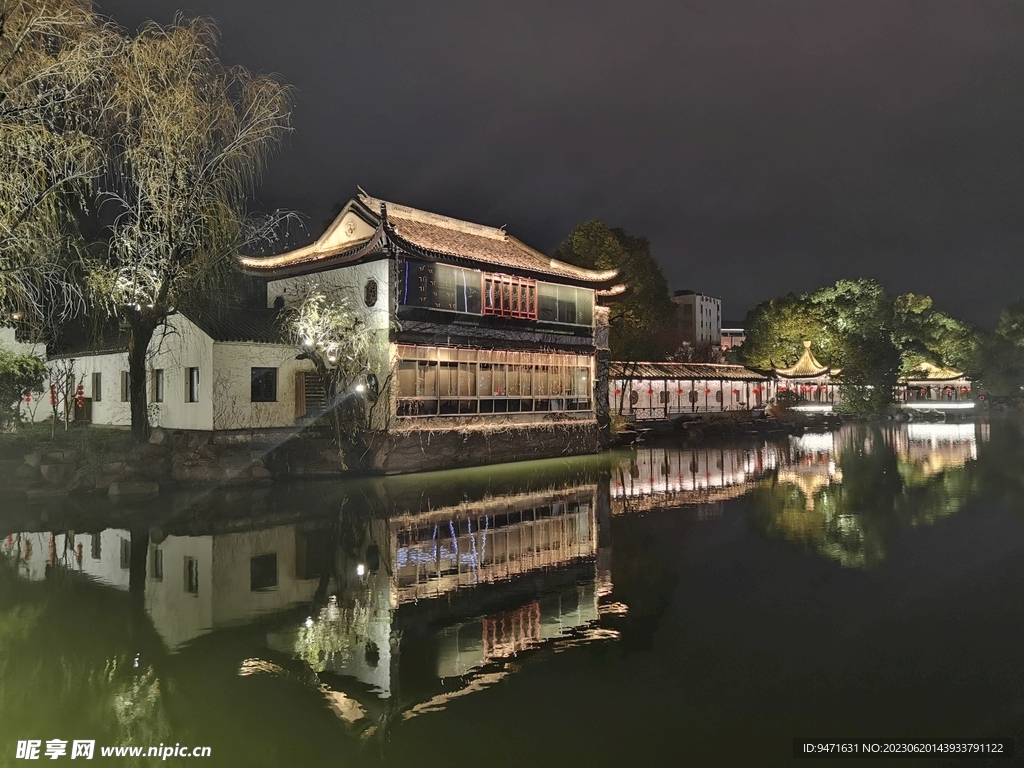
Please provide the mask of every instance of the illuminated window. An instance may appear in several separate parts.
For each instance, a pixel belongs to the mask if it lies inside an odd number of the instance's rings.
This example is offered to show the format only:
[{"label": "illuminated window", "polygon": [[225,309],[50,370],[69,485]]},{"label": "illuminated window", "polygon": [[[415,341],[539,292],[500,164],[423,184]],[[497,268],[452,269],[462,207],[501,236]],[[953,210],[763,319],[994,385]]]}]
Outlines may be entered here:
[{"label": "illuminated window", "polygon": [[483,314],[533,319],[537,319],[537,281],[507,275],[483,273],[484,291]]},{"label": "illuminated window", "polygon": [[399,346],[397,380],[399,416],[477,415],[558,411],[590,411],[593,406],[590,356],[570,354],[407,346]]}]

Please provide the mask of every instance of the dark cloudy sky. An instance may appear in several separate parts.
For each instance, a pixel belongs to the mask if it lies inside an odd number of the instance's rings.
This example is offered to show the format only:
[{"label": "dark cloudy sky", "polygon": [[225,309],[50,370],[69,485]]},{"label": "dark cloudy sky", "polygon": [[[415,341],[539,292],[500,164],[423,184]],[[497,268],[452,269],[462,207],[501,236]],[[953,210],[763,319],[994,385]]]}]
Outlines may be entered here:
[{"label": "dark cloudy sky", "polygon": [[849,277],[877,277],[892,294],[911,291],[933,295],[939,307],[991,327],[1003,306],[1024,297],[1024,4],[1018,0],[551,0],[518,2],[399,0],[100,0],[99,9],[131,29],[147,18],[168,23],[176,10],[215,18],[222,30],[225,61],[280,75],[297,89],[293,136],[258,193],[262,206],[292,208],[307,214],[313,236],[333,203],[351,198],[358,183],[375,196],[490,225],[500,225],[542,251],[551,252],[577,222],[595,218],[648,238],[672,288],[689,288],[722,297],[724,316],[740,318],[757,301]]}]

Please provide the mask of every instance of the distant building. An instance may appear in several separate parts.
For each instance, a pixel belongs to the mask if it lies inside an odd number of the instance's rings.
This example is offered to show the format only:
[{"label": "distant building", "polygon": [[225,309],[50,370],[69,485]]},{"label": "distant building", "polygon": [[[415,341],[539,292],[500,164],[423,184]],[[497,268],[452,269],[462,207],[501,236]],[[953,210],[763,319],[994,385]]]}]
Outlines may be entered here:
[{"label": "distant building", "polygon": [[738,321],[725,320],[722,324],[721,333],[721,345],[723,352],[738,347],[744,343],[746,337],[743,323]]},{"label": "distant building", "polygon": [[672,299],[678,307],[678,321],[683,341],[692,344],[706,342],[718,346],[721,342],[721,300],[690,290],[680,290],[673,294]]}]

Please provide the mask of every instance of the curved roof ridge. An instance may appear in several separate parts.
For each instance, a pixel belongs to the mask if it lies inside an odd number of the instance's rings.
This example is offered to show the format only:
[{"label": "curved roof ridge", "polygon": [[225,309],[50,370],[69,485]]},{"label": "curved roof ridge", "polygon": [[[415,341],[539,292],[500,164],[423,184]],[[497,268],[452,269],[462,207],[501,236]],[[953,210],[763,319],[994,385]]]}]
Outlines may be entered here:
[{"label": "curved roof ridge", "polygon": [[815,357],[811,349],[811,341],[804,339],[804,351],[800,358],[794,365],[787,368],[775,368],[775,374],[789,378],[815,377],[831,372],[829,366],[822,365]]},{"label": "curved roof ridge", "polygon": [[468,234],[472,234],[498,240],[505,240],[508,236],[503,228],[496,228],[447,216],[376,198],[360,189],[358,195],[360,202],[376,213],[380,211],[382,203],[386,208],[388,217],[400,218],[443,227]]}]

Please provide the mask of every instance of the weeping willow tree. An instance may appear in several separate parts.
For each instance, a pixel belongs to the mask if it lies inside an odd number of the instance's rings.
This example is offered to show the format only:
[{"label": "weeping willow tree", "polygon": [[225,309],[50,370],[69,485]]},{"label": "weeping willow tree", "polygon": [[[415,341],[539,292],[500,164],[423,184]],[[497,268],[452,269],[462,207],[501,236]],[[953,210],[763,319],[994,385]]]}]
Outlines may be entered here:
[{"label": "weeping willow tree", "polygon": [[87,0],[0,0],[0,323],[14,319],[52,327],[74,314],[83,305],[76,269],[82,244],[76,228],[76,212],[93,194],[93,183],[103,165],[97,129],[105,117],[105,95],[109,92],[111,65],[120,48],[121,37],[113,27],[98,20]]},{"label": "weeping willow tree", "polygon": [[258,247],[276,234],[281,215],[258,216],[247,213],[245,205],[269,159],[290,129],[290,88],[273,77],[255,75],[240,67],[226,67],[219,58],[217,32],[209,21],[178,17],[170,27],[147,23],[134,38],[125,41],[113,65],[104,147],[107,165],[102,184],[105,199],[116,211],[105,254],[88,262],[88,290],[94,305],[117,317],[128,332],[129,395],[133,437],[141,441],[148,436],[145,372],[148,349],[156,331],[174,311],[208,301],[224,286],[236,253]]},{"label": "weeping willow tree", "polygon": [[365,436],[371,422],[372,410],[380,390],[380,376],[383,372],[378,369],[380,335],[355,307],[355,303],[343,295],[331,297],[313,283],[306,286],[299,300],[282,318],[286,334],[301,351],[300,356],[312,363],[325,393],[325,404],[342,466],[347,469],[346,452],[366,452]]}]

